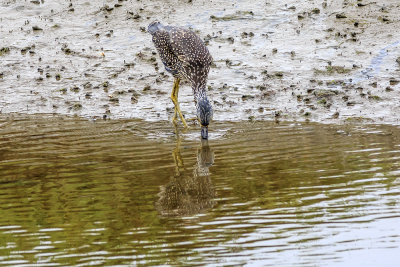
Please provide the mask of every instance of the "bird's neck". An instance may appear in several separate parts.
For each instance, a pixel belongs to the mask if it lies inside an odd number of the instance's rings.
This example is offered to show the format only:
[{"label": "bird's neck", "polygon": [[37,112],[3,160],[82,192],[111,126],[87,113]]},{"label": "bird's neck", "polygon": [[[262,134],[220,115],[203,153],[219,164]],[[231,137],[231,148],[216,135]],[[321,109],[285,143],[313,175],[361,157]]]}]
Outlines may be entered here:
[{"label": "bird's neck", "polygon": [[192,89],[195,101],[197,102],[197,99],[208,99],[207,96],[206,83],[199,83],[197,84],[192,84]]},{"label": "bird's neck", "polygon": [[[212,119],[213,115],[213,109],[211,103],[208,98],[207,96],[207,92],[205,84],[201,84],[201,85],[193,87],[194,100],[195,100],[197,118],[202,126],[202,137],[206,139],[207,137],[207,127]],[[205,136],[203,136],[203,128],[205,131]]]}]

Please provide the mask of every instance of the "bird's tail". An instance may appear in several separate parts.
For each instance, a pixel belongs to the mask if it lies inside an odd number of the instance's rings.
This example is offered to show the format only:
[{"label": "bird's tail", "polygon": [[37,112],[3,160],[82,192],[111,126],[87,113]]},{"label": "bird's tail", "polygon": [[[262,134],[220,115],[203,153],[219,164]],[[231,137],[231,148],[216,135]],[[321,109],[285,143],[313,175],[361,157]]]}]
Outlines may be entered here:
[{"label": "bird's tail", "polygon": [[152,34],[161,29],[163,26],[159,21],[155,21],[151,23],[150,23],[148,27],[148,31],[151,35]]}]

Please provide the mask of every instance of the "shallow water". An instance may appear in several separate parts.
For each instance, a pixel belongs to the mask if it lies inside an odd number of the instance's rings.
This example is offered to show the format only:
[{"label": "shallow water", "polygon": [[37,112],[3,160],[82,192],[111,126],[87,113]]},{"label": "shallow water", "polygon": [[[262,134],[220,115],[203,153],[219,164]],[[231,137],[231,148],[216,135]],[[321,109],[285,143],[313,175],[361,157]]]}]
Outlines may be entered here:
[{"label": "shallow water", "polygon": [[201,144],[197,127],[179,134],[177,139],[171,124],[162,122],[150,123],[132,120],[90,121],[74,118],[43,116],[2,116],[0,118],[0,264],[29,266],[142,264],[147,265],[204,265],[333,266],[364,266],[372,263],[376,266],[394,266],[399,260],[400,233],[398,229],[400,222],[399,202],[400,184],[400,136],[398,128],[386,126],[329,125],[286,123],[216,123],[210,131],[210,142]]}]

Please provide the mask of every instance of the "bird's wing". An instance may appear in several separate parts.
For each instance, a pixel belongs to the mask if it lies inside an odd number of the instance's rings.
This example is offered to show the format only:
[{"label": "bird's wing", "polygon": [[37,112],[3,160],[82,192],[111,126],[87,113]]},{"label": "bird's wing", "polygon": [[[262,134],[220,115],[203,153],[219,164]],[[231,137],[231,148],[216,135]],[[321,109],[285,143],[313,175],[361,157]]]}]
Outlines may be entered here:
[{"label": "bird's wing", "polygon": [[183,28],[174,27],[169,30],[170,42],[171,47],[173,52],[184,65],[196,65],[200,67],[207,65],[209,66],[212,62],[212,58],[208,50],[201,39],[197,35],[191,31],[187,30]]}]

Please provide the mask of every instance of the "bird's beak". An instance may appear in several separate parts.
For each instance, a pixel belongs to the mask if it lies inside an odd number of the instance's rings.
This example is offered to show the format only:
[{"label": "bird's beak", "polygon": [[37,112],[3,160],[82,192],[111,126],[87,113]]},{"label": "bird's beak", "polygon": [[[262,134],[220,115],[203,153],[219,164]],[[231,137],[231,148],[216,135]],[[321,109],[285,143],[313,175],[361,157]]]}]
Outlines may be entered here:
[{"label": "bird's beak", "polygon": [[201,129],[201,135],[202,139],[208,139],[208,126],[203,126],[202,124]]}]

